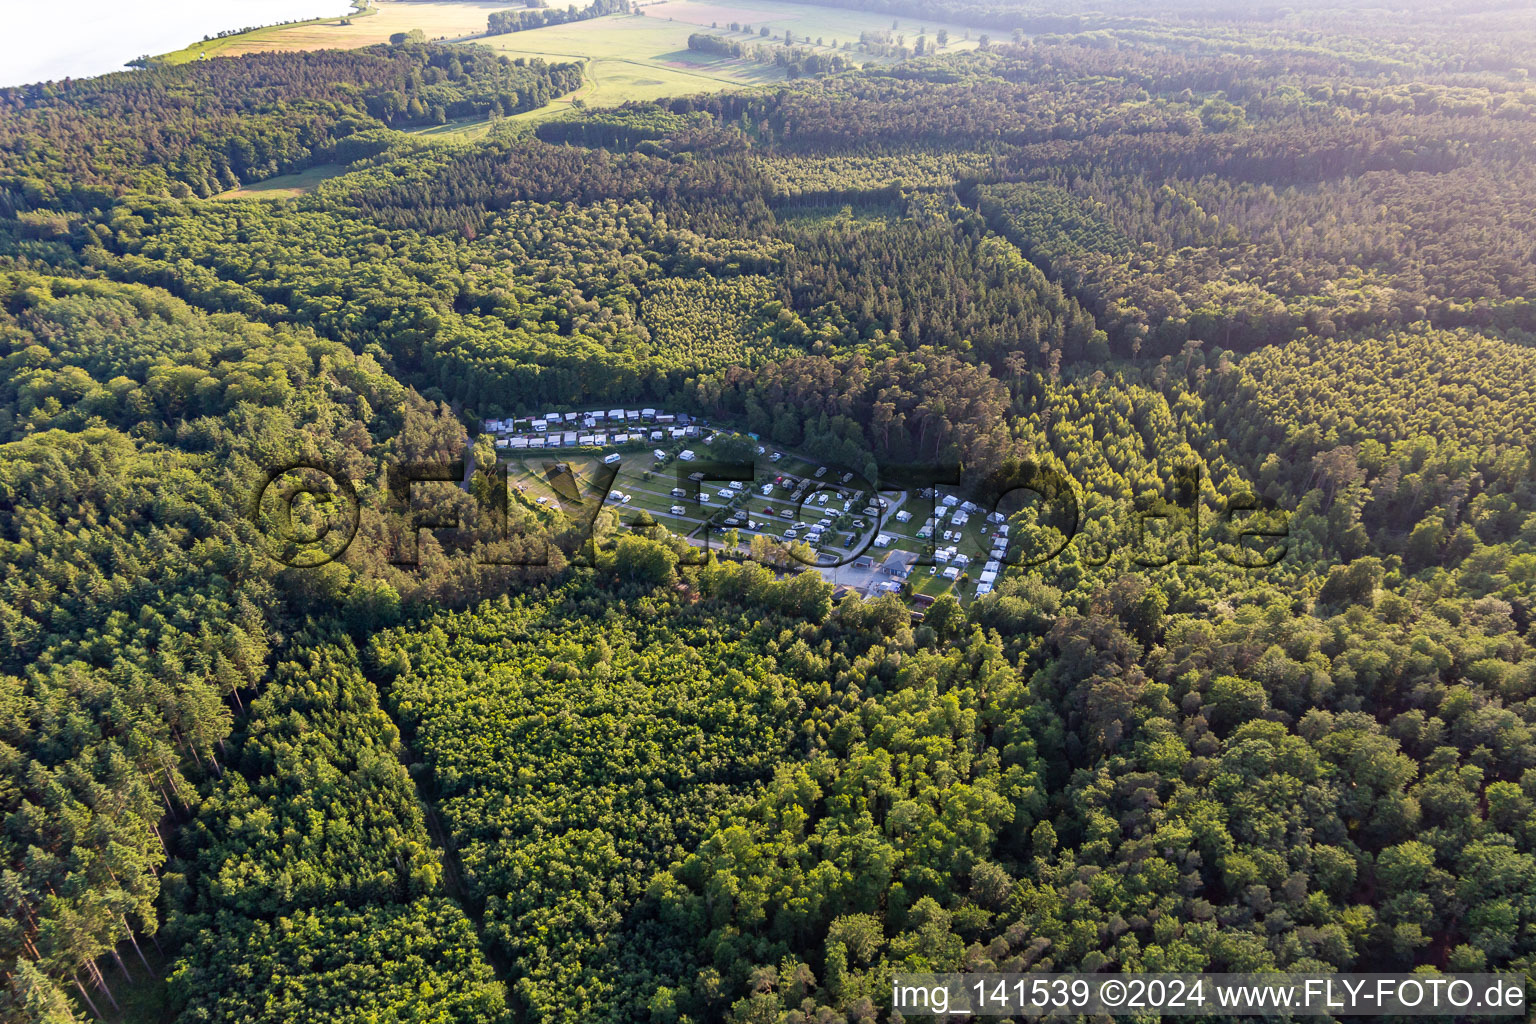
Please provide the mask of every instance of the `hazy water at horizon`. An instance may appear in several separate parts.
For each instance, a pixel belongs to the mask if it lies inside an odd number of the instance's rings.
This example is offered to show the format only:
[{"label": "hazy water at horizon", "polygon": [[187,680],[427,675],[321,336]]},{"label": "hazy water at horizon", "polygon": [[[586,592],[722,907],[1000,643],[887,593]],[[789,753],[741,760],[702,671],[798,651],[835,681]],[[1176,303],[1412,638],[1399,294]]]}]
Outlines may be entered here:
[{"label": "hazy water at horizon", "polygon": [[0,87],[72,77],[85,77],[123,70],[127,60],[172,51],[223,31],[294,20],[342,15],[354,9],[348,0],[160,0],[139,4],[117,0],[30,0],[24,4],[8,5],[5,33],[0,33]]}]

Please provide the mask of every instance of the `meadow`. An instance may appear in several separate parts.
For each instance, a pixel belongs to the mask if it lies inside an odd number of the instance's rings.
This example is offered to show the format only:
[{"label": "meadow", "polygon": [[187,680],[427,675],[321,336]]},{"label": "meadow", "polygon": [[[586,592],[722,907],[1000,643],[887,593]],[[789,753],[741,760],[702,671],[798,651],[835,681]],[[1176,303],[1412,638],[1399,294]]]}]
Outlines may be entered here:
[{"label": "meadow", "polygon": [[244,186],[228,190],[213,197],[219,200],[246,199],[291,199],[310,193],[321,182],[342,173],[345,168],[338,164],[323,164],[293,173],[280,175]]},{"label": "meadow", "polygon": [[[640,15],[620,15],[486,38],[479,41],[511,56],[558,60],[585,57],[588,83],[581,92],[521,116],[534,119],[564,108],[575,98],[596,107],[696,92],[716,91],[783,81],[781,68],[688,50],[688,36],[703,30],[747,44],[783,40],[786,30],[794,35],[797,45],[813,44],[828,55],[845,42],[857,42],[861,32],[890,31],[893,24],[912,41],[925,28],[930,40],[941,27],[950,33],[949,51],[973,48],[979,32],[955,24],[930,22],[800,4],[755,0],[726,4],[683,0],[670,0],[644,7]],[[752,30],[731,32],[728,27],[733,21]],[[759,33],[765,26],[771,33],[766,41]],[[876,60],[855,52],[856,59]]]}]

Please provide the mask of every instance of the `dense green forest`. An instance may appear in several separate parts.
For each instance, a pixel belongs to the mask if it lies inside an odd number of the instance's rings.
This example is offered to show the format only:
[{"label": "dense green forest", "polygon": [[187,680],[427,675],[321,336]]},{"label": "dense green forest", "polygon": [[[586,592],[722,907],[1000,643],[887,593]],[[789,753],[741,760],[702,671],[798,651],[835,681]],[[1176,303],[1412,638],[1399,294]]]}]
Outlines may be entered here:
[{"label": "dense green forest", "polygon": [[[0,91],[0,1021],[117,1020],[126,992],[155,991],[174,1022],[850,1022],[888,1019],[892,970],[1536,970],[1536,85],[1536,17],[1510,6],[1413,5],[1390,21],[1342,2],[1242,13],[1210,0],[1159,5],[849,0],[844,6],[995,28],[980,50],[861,69],[828,60],[777,86],[513,120],[581,86],[581,67],[509,60],[475,45],[418,44],[231,58]],[[889,466],[951,469],[963,487],[995,473],[1062,473],[1082,514],[1075,538],[1033,507],[1014,519],[1016,545],[1058,556],[1005,571],[990,594],[915,608],[900,595],[838,597],[820,574],[699,556],[679,536],[593,521],[511,492],[499,527],[481,418],[618,405],[674,408],[877,477]],[[260,495],[284,468],[352,481],[356,537],[339,558],[306,568],[262,528]],[[391,466],[457,461],[473,450],[477,472],[420,489],[461,530],[414,530],[389,485]],[[1271,560],[1220,525],[1231,508],[1267,508],[1287,529]],[[275,175],[330,166],[337,172],[295,200],[211,198]],[[1171,504],[1217,529],[1202,550],[1176,531],[1146,548],[1143,517]],[[404,130],[487,117],[485,139],[449,142]],[[505,19],[599,17],[605,5]],[[333,483],[315,518],[348,504]]]}]

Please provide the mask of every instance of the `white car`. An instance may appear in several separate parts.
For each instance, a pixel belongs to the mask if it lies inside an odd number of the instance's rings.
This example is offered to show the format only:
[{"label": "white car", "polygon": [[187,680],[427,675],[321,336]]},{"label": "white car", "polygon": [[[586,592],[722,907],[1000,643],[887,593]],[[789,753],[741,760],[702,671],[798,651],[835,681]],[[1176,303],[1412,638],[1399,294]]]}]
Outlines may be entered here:
[{"label": "white car", "polygon": [[776,452],[770,456],[770,460],[776,463],[782,459],[782,453]]}]

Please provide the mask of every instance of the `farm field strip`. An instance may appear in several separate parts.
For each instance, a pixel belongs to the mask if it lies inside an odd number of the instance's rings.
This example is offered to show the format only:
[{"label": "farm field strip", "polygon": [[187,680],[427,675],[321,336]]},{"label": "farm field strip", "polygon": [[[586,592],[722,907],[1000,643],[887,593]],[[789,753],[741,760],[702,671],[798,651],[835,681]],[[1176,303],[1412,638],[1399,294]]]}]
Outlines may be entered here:
[{"label": "farm field strip", "polygon": [[431,40],[464,41],[485,33],[490,12],[521,8],[522,3],[504,3],[491,0],[454,0],[450,2],[421,2],[417,0],[377,0],[367,10],[353,14],[286,25],[267,26],[218,39],[197,42],[161,58],[170,63],[185,63],[207,57],[232,57],[255,52],[327,49],[351,49],[388,42],[391,34],[419,29]]}]

